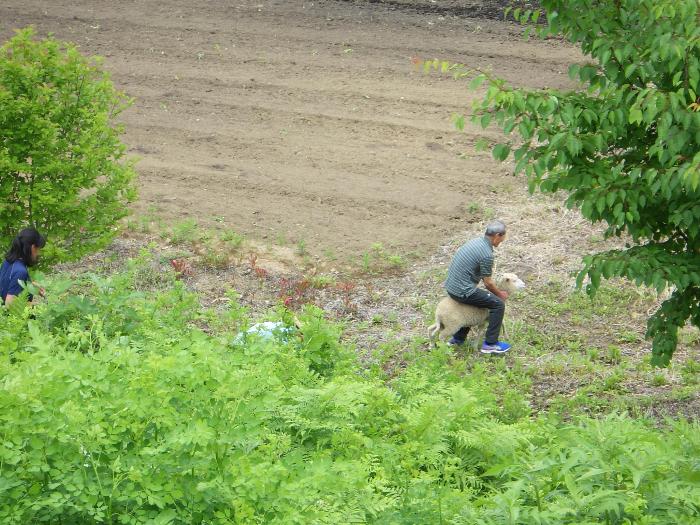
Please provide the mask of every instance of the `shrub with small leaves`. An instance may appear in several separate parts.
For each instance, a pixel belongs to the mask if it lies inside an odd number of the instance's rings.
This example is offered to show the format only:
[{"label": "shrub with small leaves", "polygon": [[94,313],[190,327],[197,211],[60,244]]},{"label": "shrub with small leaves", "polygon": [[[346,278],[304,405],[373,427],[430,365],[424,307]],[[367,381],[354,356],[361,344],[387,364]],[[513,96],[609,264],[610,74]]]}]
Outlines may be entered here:
[{"label": "shrub with small leaves", "polygon": [[130,162],[125,160],[126,148],[119,138],[123,128],[113,120],[129,104],[129,100],[115,89],[98,58],[89,59],[82,56],[75,46],[50,39],[36,40],[30,27],[20,31],[0,48],[0,245],[6,246],[22,226],[32,224],[50,239],[45,252],[46,260],[72,260],[105,246],[116,235],[116,222],[127,214],[126,204],[136,197],[132,181],[135,175]]}]

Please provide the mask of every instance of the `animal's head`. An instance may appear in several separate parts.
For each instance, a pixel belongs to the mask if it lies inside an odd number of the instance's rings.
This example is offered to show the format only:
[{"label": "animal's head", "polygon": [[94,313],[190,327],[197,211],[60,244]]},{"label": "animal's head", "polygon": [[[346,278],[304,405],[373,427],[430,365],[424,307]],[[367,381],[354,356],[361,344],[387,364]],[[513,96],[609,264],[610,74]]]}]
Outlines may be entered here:
[{"label": "animal's head", "polygon": [[500,287],[510,293],[512,293],[525,288],[526,286],[524,282],[514,273],[506,273],[501,276],[500,282]]}]

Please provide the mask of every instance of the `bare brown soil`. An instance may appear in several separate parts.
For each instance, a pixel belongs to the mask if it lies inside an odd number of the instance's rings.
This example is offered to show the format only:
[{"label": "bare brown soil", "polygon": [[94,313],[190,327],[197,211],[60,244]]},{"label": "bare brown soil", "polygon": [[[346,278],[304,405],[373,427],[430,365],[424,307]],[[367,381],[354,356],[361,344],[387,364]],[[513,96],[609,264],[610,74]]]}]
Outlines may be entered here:
[{"label": "bare brown soil", "polygon": [[84,53],[101,55],[117,86],[134,98],[134,105],[125,113],[126,141],[139,158],[141,198],[135,210],[155,209],[169,222],[193,216],[205,225],[222,216],[227,226],[258,240],[286,239],[290,244],[303,240],[311,254],[331,250],[342,255],[358,254],[377,241],[401,253],[431,254],[439,242],[465,229],[465,211],[471,202],[505,202],[497,193],[506,180],[507,169],[471,147],[481,131],[470,127],[465,135],[454,131],[451,114],[467,109],[473,96],[463,83],[438,74],[425,76],[412,65],[411,57],[438,57],[489,68],[519,86],[565,85],[567,64],[579,56],[560,42],[524,42],[516,26],[466,15],[497,17],[502,1],[307,2],[282,0],[245,2],[129,1],[123,2],[11,0],[0,5],[0,38],[6,39],[14,28],[34,24],[39,34],[54,33],[58,38],[78,43]]}]

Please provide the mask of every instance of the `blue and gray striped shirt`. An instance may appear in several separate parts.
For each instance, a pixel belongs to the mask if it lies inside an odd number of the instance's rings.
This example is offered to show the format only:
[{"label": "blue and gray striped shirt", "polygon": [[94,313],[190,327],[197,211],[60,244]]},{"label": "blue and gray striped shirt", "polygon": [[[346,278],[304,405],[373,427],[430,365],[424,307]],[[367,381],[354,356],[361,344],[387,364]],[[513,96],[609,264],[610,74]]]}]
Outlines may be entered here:
[{"label": "blue and gray striped shirt", "polygon": [[493,248],[489,239],[484,236],[469,241],[460,247],[454,257],[448,270],[448,276],[445,285],[448,293],[460,297],[468,297],[474,292],[481,279],[492,276],[493,262]]}]

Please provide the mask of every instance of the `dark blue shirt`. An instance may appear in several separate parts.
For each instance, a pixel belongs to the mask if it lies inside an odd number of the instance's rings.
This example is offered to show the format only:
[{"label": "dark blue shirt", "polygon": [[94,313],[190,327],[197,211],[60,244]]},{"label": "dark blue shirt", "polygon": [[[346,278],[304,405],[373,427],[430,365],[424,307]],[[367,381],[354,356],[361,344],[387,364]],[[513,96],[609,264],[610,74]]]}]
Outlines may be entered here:
[{"label": "dark blue shirt", "polygon": [[23,290],[23,286],[18,282],[26,283],[30,280],[27,268],[23,261],[18,260],[12,263],[5,260],[0,268],[0,297],[4,303],[7,295],[19,296]]}]

